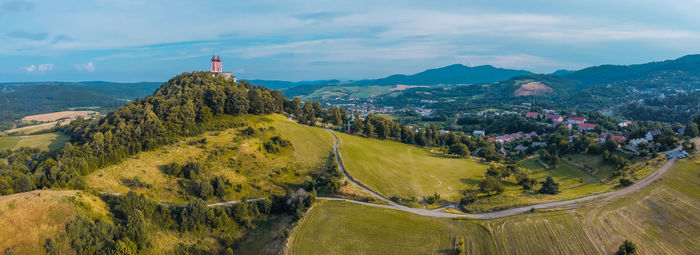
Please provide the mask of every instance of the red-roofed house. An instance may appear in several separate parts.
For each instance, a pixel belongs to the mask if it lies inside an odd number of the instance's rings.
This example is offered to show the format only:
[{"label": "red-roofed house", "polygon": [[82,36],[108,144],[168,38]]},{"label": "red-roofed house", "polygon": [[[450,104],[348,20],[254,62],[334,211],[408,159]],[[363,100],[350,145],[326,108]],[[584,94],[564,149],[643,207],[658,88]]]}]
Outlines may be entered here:
[{"label": "red-roofed house", "polygon": [[527,112],[526,115],[526,117],[531,118],[536,118],[540,115],[538,113],[534,112]]},{"label": "red-roofed house", "polygon": [[546,115],[547,120],[548,119],[551,119],[553,121],[563,121],[563,118],[561,116],[553,114],[550,114]]},{"label": "red-roofed house", "polygon": [[581,117],[568,117],[566,121],[572,124],[580,124],[585,122],[586,121],[585,118]]},{"label": "red-roofed house", "polygon": [[563,125],[570,129],[572,128],[572,124],[567,122],[561,121],[553,121],[553,124],[554,126]]},{"label": "red-roofed house", "polygon": [[591,130],[595,128],[596,126],[595,124],[583,123],[579,124],[578,125],[578,129],[581,130]]}]

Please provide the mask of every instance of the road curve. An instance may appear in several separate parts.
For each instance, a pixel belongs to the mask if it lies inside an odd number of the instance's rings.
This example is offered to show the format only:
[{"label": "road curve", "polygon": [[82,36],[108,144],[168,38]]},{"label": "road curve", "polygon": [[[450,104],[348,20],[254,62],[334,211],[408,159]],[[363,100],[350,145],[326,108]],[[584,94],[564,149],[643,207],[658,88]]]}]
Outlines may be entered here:
[{"label": "road curve", "polygon": [[[341,198],[327,197],[317,197],[321,200],[328,200],[343,201],[363,205],[391,209],[403,211],[423,216],[443,218],[460,218],[491,219],[504,217],[526,212],[533,208],[537,209],[550,208],[554,207],[567,209],[574,208],[610,200],[634,192],[638,191],[657,180],[677,161],[676,157],[672,158],[657,170],[640,181],[626,188],[614,191],[568,200],[550,202],[492,212],[473,214],[467,213],[461,214],[457,214],[442,212],[440,210],[446,208],[457,208],[453,204],[437,209],[431,210],[407,207],[396,203],[358,182],[347,173],[338,149],[339,143],[338,137],[330,130],[326,129],[334,138],[334,151],[338,164],[340,170],[347,180],[376,198],[389,204],[377,204]],[[210,207],[232,205],[240,202],[240,200],[236,200],[210,204],[206,205]],[[165,202],[159,204],[179,207],[187,206]],[[264,198],[247,199],[247,202],[252,202],[264,200]],[[125,194],[117,193],[104,193],[116,196],[122,196]],[[666,152],[674,152],[681,149],[677,148]]]},{"label": "road curve", "polygon": [[[412,208],[400,205],[375,192],[358,182],[347,173],[338,149],[339,140],[335,133],[326,129],[334,138],[334,151],[338,164],[339,168],[348,181],[354,184],[380,200],[385,201],[390,205],[376,204],[340,198],[319,197],[319,199],[328,200],[337,200],[370,206],[399,210],[419,215],[443,218],[462,218],[491,219],[509,216],[525,212],[534,208],[539,209],[556,207],[567,208],[574,208],[586,205],[610,200],[639,190],[643,188],[657,180],[677,161],[676,157],[672,158],[657,170],[640,181],[628,187],[618,190],[569,200],[550,202],[486,213],[471,214],[467,213],[463,214],[456,214],[441,212],[438,210],[431,210],[416,208]],[[669,151],[676,151],[681,149],[679,147]],[[598,198],[604,198],[599,200],[591,201]],[[587,203],[580,202],[590,201]]]}]

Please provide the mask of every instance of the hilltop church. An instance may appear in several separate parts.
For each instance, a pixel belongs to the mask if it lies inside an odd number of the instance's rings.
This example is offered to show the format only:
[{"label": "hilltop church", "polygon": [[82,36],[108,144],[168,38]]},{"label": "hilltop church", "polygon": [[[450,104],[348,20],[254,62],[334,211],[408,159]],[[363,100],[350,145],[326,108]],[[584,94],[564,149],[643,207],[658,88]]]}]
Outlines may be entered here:
[{"label": "hilltop church", "polygon": [[218,56],[212,56],[211,63],[211,71],[213,76],[222,76],[228,79],[233,79],[233,82],[237,82],[236,76],[233,76],[231,72],[222,72],[222,62],[220,57]]}]

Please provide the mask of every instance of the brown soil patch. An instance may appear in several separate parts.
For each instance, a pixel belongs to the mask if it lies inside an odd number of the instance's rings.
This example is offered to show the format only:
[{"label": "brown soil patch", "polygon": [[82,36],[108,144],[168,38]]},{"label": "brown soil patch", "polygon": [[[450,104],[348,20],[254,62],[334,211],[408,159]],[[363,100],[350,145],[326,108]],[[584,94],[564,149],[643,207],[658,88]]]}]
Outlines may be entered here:
[{"label": "brown soil patch", "polygon": [[75,119],[81,117],[87,118],[94,115],[99,115],[99,113],[95,111],[60,111],[62,112],[57,112],[42,114],[32,115],[22,118],[22,121],[28,122],[32,121],[47,122],[51,122],[66,118],[71,119]]},{"label": "brown soil patch", "polygon": [[420,87],[423,88],[427,88],[430,86],[420,85],[396,85],[396,87],[391,89],[393,91],[402,91],[407,89]]},{"label": "brown soil patch", "polygon": [[538,95],[542,95],[553,92],[553,89],[539,82],[529,82],[524,84],[517,90],[514,93],[515,96],[521,96]]}]

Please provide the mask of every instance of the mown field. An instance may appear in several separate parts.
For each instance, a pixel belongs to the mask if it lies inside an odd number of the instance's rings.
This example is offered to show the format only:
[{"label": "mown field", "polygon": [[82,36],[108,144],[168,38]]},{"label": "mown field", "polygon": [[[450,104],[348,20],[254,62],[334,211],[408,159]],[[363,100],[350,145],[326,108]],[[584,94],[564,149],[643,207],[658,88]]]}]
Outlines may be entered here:
[{"label": "mown field", "polygon": [[468,185],[475,185],[485,173],[487,166],[468,159],[457,158],[431,152],[424,148],[396,142],[350,135],[336,132],[339,138],[341,155],[346,169],[351,176],[373,190],[387,197],[399,197],[406,198],[428,196],[437,192],[444,199],[455,201],[459,199],[460,193]]},{"label": "mown field", "polygon": [[315,254],[319,251],[329,251],[325,254],[450,254],[455,238],[463,237],[469,254],[612,254],[624,240],[628,239],[636,243],[641,254],[700,254],[700,159],[696,156],[680,161],[659,180],[639,192],[604,203],[589,205],[575,209],[538,211],[533,214],[524,214],[490,220],[440,219],[414,215],[405,212],[335,201],[324,201],[313,208],[296,228],[288,244],[290,254]]},{"label": "mown field", "polygon": [[65,143],[69,141],[69,137],[59,133],[49,133],[45,134],[34,135],[18,136],[6,136],[0,137],[0,150],[9,150],[17,149],[21,147],[29,147],[38,148],[44,150],[54,150],[62,147]]},{"label": "mown field", "polygon": [[[281,115],[236,117],[246,126],[214,132],[208,132],[200,136],[188,138],[156,150],[140,153],[118,164],[101,169],[86,176],[86,182],[90,188],[103,192],[116,193],[125,193],[131,190],[146,194],[156,200],[174,203],[185,203],[192,197],[193,187],[186,180],[168,175],[161,170],[164,165],[174,162],[183,165],[189,162],[201,162],[205,167],[205,176],[224,176],[233,183],[236,189],[226,200],[235,200],[245,197],[266,197],[272,194],[284,194],[286,188],[301,184],[304,176],[317,169],[319,165],[325,161],[332,149],[333,137],[322,129],[300,125],[288,120]],[[263,148],[263,143],[274,136],[279,136],[290,141],[292,146],[277,153],[268,153]],[[240,131],[249,126],[256,130],[255,134],[250,136],[242,136]]]},{"label": "mown field", "polygon": [[107,213],[106,206],[99,198],[79,191],[34,191],[0,197],[0,250],[8,254],[45,254],[44,244],[47,238],[54,238],[63,255],[73,253],[66,237],[60,238],[65,231],[66,224],[79,215],[88,215],[92,217],[106,217]]}]

